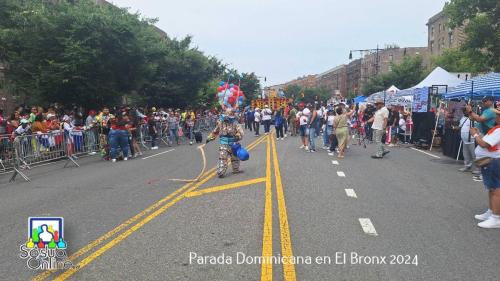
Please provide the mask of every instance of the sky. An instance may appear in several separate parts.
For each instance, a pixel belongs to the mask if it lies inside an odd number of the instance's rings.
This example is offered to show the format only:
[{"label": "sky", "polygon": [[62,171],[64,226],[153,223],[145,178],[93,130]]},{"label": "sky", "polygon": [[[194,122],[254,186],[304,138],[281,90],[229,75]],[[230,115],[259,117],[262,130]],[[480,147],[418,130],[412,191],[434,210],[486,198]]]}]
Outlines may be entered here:
[{"label": "sky", "polygon": [[[308,74],[318,74],[340,65],[349,63],[349,51],[354,49],[369,49],[394,44],[403,47],[418,47],[427,46],[427,20],[442,9],[446,0],[274,0],[125,0],[110,0],[117,6],[130,8],[130,12],[137,12],[146,17],[159,19],[157,26],[163,30],[171,37],[182,38],[191,34],[195,45],[206,54],[216,56],[231,67],[241,72],[255,72],[258,76],[267,77],[267,82],[261,81],[264,86],[280,84]],[[360,53],[353,53],[354,59],[359,58]]]}]

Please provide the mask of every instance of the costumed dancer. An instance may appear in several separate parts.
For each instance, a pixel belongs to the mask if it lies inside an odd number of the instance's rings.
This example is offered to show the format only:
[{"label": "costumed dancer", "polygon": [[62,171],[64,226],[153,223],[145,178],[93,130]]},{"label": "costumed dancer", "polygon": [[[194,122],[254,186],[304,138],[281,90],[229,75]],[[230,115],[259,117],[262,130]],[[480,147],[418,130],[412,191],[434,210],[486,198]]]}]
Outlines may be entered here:
[{"label": "costumed dancer", "polygon": [[243,131],[235,115],[235,112],[231,109],[226,109],[225,114],[222,114],[214,130],[209,135],[206,142],[213,141],[218,135],[220,140],[219,155],[219,159],[217,173],[219,178],[223,178],[226,172],[229,158],[231,159],[233,174],[241,173],[242,172],[239,168],[240,160],[233,150],[232,146],[238,143],[243,137]]}]

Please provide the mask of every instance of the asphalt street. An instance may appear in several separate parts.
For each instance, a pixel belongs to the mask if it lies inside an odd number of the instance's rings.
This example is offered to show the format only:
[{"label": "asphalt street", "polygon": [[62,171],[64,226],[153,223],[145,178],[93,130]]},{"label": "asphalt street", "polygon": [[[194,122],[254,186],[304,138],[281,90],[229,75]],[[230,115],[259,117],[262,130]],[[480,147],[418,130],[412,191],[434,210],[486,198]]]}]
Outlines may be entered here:
[{"label": "asphalt street", "polygon": [[[169,180],[173,178],[195,178],[202,168],[200,151],[194,146],[163,147],[156,151],[148,151],[140,158],[114,163],[102,161],[94,156],[79,159],[80,168],[59,162],[27,171],[33,182],[25,182],[19,177],[15,183],[8,183],[9,174],[0,177],[0,248],[0,280],[338,280],[499,280],[500,231],[479,229],[473,216],[485,210],[487,195],[481,183],[473,181],[471,175],[459,172],[460,163],[434,152],[430,155],[407,147],[392,148],[385,159],[372,159],[374,144],[364,148],[352,144],[344,159],[338,159],[319,149],[317,153],[307,153],[299,147],[299,138],[291,137],[278,141],[270,136],[255,137],[247,131],[243,143],[250,151],[250,160],[240,164],[245,173],[232,175],[230,168],[226,178],[218,179],[213,170],[217,162],[217,143],[211,143],[206,146],[208,166],[199,182],[187,183]],[[63,216],[69,256],[75,267],[66,271],[31,271],[20,257],[20,246],[27,241],[27,220],[33,216]],[[296,259],[295,263],[286,262],[292,257]]]}]

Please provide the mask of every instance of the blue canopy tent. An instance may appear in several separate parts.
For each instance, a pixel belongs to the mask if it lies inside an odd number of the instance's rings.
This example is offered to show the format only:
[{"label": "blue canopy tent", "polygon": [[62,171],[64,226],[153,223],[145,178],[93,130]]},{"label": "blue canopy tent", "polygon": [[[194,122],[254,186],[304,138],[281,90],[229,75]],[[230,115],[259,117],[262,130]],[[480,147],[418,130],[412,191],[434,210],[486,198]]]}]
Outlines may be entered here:
[{"label": "blue canopy tent", "polygon": [[489,73],[489,74],[471,79],[466,81],[459,85],[452,91],[444,95],[444,99],[448,100],[453,99],[468,99],[479,100],[486,96],[492,96],[500,100],[500,73]]},{"label": "blue canopy tent", "polygon": [[365,102],[365,101],[367,97],[365,96],[356,96],[358,97],[354,98],[354,103],[356,104]]}]

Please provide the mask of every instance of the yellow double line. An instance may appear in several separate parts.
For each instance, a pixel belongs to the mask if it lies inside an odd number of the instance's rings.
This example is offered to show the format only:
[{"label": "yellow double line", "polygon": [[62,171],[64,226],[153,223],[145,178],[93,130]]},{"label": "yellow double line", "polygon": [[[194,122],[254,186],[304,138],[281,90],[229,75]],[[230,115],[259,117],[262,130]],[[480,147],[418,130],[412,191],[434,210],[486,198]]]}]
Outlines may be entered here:
[{"label": "yellow double line", "polygon": [[[188,183],[144,210],[140,213],[129,219],[115,228],[79,250],[69,257],[70,260],[74,261],[81,256],[92,250],[99,245],[123,230],[128,229],[112,240],[85,258],[74,267],[64,272],[53,280],[65,280],[87,265],[108,250],[119,243],[153,219],[181,200],[185,198],[187,194],[193,191],[200,186],[205,183],[216,175],[215,168],[212,168],[202,176],[203,179],[196,183]],[[46,271],[32,278],[33,281],[39,281],[44,280],[56,271]],[[249,152],[250,151],[267,138],[263,136],[252,142],[248,147]],[[129,228],[128,227],[138,221],[138,223]],[[148,217],[142,218],[148,214]],[[168,202],[164,206],[164,202]]]},{"label": "yellow double line", "polygon": [[277,153],[275,138],[269,135],[267,142],[266,182],[265,203],[262,255],[264,261],[261,267],[261,281],[271,281],[273,278],[272,270],[273,266],[271,259],[273,253],[272,220],[272,192],[271,169],[271,142],[272,146],[273,162],[278,210],[280,233],[281,254],[283,258],[283,276],[285,281],[296,281],[295,265],[290,262],[293,256],[291,237],[287,214],[280,168]]}]

